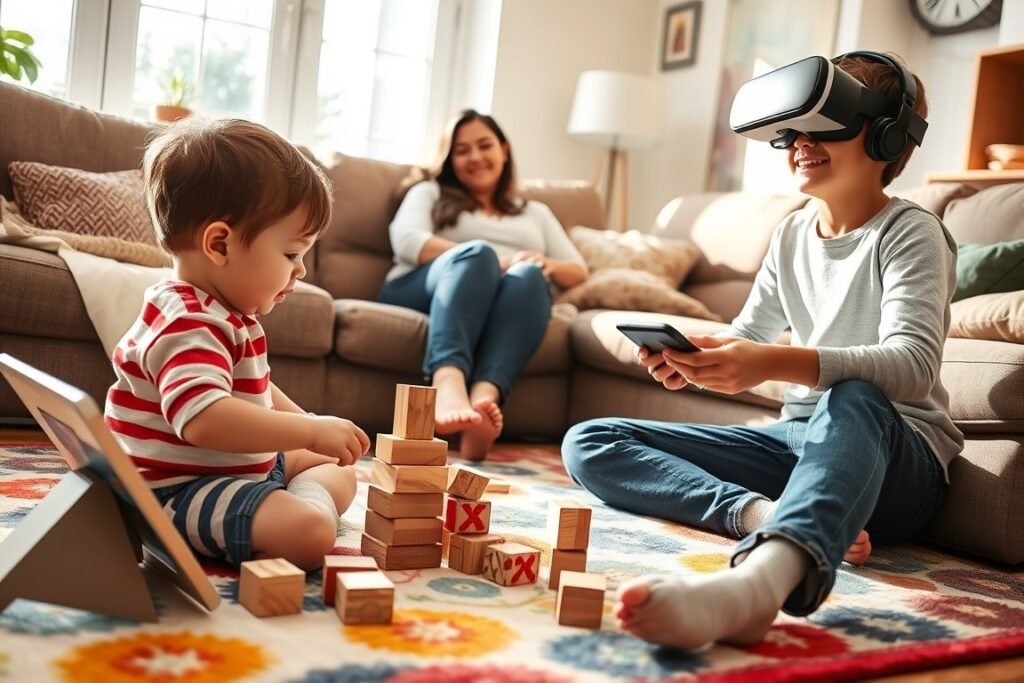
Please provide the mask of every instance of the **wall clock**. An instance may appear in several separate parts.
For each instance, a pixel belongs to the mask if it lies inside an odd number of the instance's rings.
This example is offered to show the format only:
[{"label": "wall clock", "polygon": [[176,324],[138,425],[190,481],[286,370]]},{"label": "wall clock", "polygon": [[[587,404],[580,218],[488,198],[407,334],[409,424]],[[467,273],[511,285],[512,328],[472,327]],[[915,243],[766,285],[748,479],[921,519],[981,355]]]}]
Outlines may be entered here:
[{"label": "wall clock", "polygon": [[941,35],[953,34],[993,26],[999,23],[1002,9],[1003,0],[909,0],[911,10],[916,20],[931,33]]}]

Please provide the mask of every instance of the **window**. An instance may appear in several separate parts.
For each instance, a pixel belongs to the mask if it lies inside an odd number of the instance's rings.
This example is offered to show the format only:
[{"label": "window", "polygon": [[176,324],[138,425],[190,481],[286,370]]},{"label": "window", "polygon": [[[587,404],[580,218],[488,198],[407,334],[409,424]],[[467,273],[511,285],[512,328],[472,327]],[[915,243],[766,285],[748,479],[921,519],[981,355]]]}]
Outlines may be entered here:
[{"label": "window", "polygon": [[35,42],[30,49],[43,65],[34,84],[23,77],[19,84],[56,97],[67,98],[69,93],[69,61],[72,32],[72,17],[74,10],[74,0],[1,0],[0,5],[0,25],[7,29],[14,29],[26,32],[34,38]]}]

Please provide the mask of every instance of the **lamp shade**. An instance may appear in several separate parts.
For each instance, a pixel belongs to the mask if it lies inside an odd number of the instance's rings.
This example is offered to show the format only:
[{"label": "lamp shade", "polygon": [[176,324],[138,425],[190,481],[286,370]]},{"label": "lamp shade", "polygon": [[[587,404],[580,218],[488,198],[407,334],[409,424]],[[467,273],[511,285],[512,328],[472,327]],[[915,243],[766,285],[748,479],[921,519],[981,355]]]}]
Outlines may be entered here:
[{"label": "lamp shade", "polygon": [[568,126],[569,134],[603,145],[622,149],[652,146],[661,135],[662,117],[662,85],[655,78],[613,71],[587,71],[580,74]]}]

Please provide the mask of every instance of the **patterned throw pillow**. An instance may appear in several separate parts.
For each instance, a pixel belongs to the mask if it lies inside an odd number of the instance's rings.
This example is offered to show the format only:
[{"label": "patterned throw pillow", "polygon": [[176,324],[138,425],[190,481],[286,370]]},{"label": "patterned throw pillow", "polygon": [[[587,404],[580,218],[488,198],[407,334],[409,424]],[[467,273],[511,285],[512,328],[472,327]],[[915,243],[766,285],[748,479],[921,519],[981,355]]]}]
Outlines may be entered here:
[{"label": "patterned throw pillow", "polygon": [[720,316],[712,312],[700,301],[679,291],[654,274],[639,270],[619,268],[606,268],[593,273],[583,283],[564,292],[556,298],[556,303],[569,303],[581,310],[594,309],[626,310],[656,312],[717,321],[722,321]]},{"label": "patterned throw pillow", "polygon": [[23,216],[38,228],[95,236],[109,237],[156,246],[157,240],[145,202],[141,169],[104,173],[98,173],[32,162],[11,162],[8,167],[17,203]]},{"label": "patterned throw pillow", "polygon": [[569,230],[569,236],[585,260],[591,272],[609,268],[629,269],[647,272],[661,278],[677,289],[701,255],[699,247],[690,241],[662,238],[632,230],[622,233],[611,230],[598,230],[577,225]]}]

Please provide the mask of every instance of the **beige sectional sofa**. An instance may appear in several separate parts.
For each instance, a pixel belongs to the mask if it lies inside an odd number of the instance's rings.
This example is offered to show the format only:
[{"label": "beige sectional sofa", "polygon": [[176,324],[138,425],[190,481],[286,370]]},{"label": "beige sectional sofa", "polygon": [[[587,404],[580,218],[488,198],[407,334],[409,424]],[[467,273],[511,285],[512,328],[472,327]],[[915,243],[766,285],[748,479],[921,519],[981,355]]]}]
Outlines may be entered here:
[{"label": "beige sectional sofa", "polygon": [[[427,320],[423,314],[374,302],[391,260],[386,227],[395,208],[397,186],[410,167],[336,155],[320,159],[336,190],[334,223],[309,257],[309,284],[263,320],[268,333],[274,381],[308,410],[347,416],[372,432],[389,429],[395,382],[419,382]],[[506,408],[508,435],[557,441],[568,425],[586,418],[614,415],[719,423],[756,423],[777,418],[782,388],[771,383],[734,397],[688,389],[672,393],[659,388],[632,360],[630,344],[612,329],[615,319],[667,318],[683,331],[720,330],[719,323],[645,313],[584,311],[558,305],[543,344],[514,388]],[[951,395],[953,418],[967,436],[966,452],[951,468],[953,487],[928,537],[948,547],[1007,563],[1024,562],[1024,531],[1017,522],[1024,514],[1024,344],[950,338],[941,374]],[[113,377],[68,269],[57,255],[0,243],[0,349],[68,380],[101,400]],[[741,308],[776,223],[806,199],[733,193],[685,196],[673,201],[654,230],[660,235],[693,239],[705,254],[682,288],[728,320]],[[15,159],[104,171],[137,168],[149,127],[84,110],[4,83],[0,88],[0,194],[12,196],[6,165]],[[1023,184],[975,192],[963,186],[928,186],[908,194],[944,218],[958,241],[991,242],[1018,238],[1024,233]],[[591,187],[574,183],[527,185],[526,194],[548,203],[564,225],[603,226],[600,202]],[[0,379],[0,420],[25,419],[27,413]]]}]

